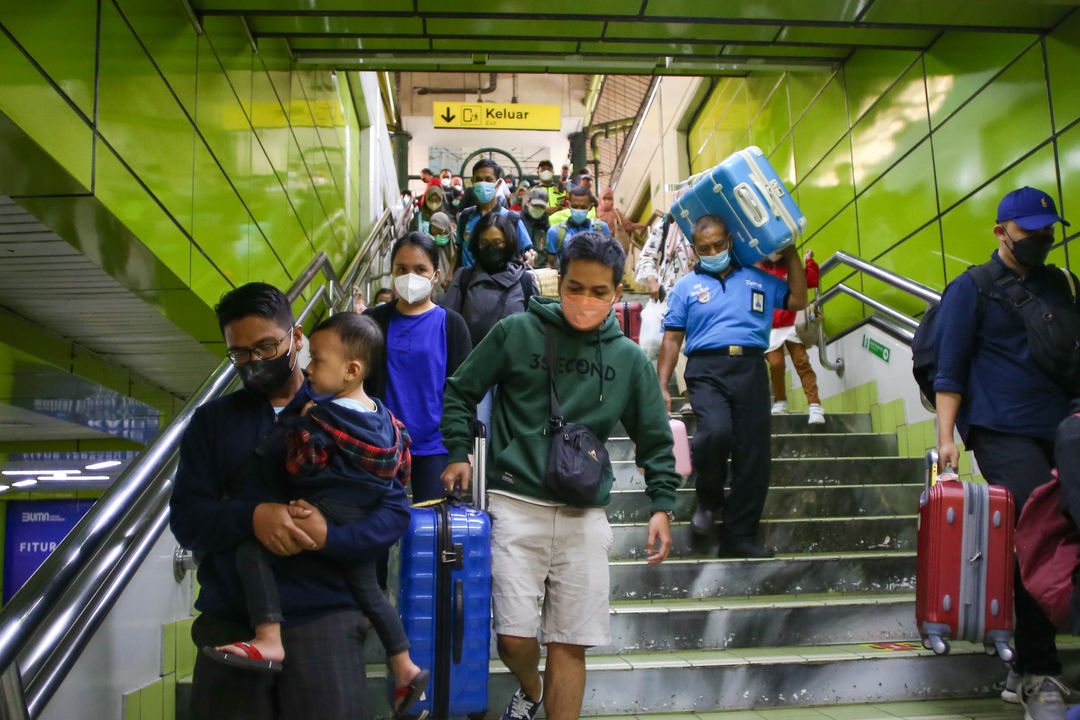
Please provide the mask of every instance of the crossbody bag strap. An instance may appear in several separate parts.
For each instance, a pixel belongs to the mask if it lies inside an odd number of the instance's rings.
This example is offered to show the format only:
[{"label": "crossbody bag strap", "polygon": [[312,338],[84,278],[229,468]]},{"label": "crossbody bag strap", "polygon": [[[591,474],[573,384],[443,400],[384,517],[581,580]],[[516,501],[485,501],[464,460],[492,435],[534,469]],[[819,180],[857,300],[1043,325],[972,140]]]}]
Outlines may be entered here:
[{"label": "crossbody bag strap", "polygon": [[550,421],[552,429],[557,429],[563,425],[563,419],[557,393],[555,374],[557,351],[557,341],[556,337],[557,327],[548,323],[545,327],[545,356],[549,381],[550,407]]}]

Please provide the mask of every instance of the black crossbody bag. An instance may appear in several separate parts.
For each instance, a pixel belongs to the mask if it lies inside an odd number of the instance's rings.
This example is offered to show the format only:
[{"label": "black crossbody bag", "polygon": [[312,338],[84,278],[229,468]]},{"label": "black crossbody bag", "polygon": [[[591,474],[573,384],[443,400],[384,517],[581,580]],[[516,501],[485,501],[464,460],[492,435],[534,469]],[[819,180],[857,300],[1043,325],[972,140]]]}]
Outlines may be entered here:
[{"label": "black crossbody bag", "polygon": [[551,439],[548,452],[545,479],[545,486],[557,500],[576,507],[592,507],[596,505],[600,489],[603,483],[605,470],[610,463],[608,454],[602,442],[585,425],[565,421],[558,398],[555,375],[557,353],[556,336],[557,328],[550,324],[545,327],[545,353],[550,391],[550,411],[549,428]]}]

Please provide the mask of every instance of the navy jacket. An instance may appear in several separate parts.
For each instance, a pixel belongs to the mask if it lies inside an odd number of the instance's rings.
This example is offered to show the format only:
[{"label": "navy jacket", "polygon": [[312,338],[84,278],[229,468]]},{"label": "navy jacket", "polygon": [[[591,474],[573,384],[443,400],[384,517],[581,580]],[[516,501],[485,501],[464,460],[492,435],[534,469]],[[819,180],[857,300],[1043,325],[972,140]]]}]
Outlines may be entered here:
[{"label": "navy jacket", "polygon": [[[1023,321],[1006,310],[1002,302],[981,295],[973,279],[964,273],[949,283],[942,297],[935,344],[937,372],[934,383],[935,392],[954,392],[963,395],[956,425],[966,443],[972,428],[980,427],[1000,432],[1053,441],[1058,423],[1067,415],[1071,398],[1047,375],[1041,371],[1028,353],[1027,332]],[[1030,273],[1022,283],[1032,294],[1054,305],[1067,306],[1072,300],[1058,291],[1049,274],[1061,271],[1055,268],[1042,267]],[[1003,264],[995,250],[991,261]]]},{"label": "navy jacket", "polygon": [[[307,431],[311,436],[305,447],[317,452],[321,450],[327,454],[321,463],[312,463],[308,457],[302,461],[295,474],[285,473],[285,489],[290,499],[324,500],[359,508],[373,508],[381,502],[384,494],[408,480],[408,476],[381,477],[363,468],[359,459],[351,457],[315,419],[359,442],[380,448],[393,448],[400,445],[403,460],[407,463],[409,442],[407,432],[398,433],[395,429],[391,414],[382,402],[375,399],[377,411],[369,413],[357,412],[328,400],[313,407],[306,418],[298,415],[281,418],[281,424],[291,429]],[[285,470],[285,457],[273,463],[275,468]],[[280,456],[284,452],[283,443],[275,443],[276,454]]]},{"label": "navy jacket", "polygon": [[[255,539],[252,520],[255,507],[261,502],[281,500],[259,472],[250,471],[259,464],[250,460],[259,442],[274,428],[277,418],[268,400],[262,395],[243,388],[206,404],[196,412],[182,439],[179,464],[171,502],[171,529],[179,542],[194,552],[199,560],[198,579],[201,587],[195,608],[212,616],[241,623],[248,623],[244,597],[235,566],[235,548],[243,542]],[[274,569],[286,624],[301,623],[339,610],[358,608],[341,572],[341,565],[371,559],[392,545],[408,528],[410,517],[405,490],[399,484],[390,486],[381,503],[361,521],[337,526],[328,524],[326,546],[318,552],[305,551],[279,560]],[[297,411],[312,398],[306,384],[285,411]]]}]

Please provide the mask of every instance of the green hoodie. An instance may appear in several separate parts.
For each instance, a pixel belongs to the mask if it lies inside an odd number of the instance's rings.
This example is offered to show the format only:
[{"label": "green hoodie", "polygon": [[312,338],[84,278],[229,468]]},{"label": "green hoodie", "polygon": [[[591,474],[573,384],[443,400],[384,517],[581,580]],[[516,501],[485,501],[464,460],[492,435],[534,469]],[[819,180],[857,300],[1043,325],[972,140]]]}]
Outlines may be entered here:
[{"label": "green hoodie", "polygon": [[[601,440],[605,442],[620,419],[636,446],[637,465],[645,469],[646,489],[654,512],[672,510],[681,479],[675,472],[672,434],[655,370],[640,348],[622,334],[612,312],[598,329],[584,332],[574,329],[565,322],[559,300],[534,295],[526,311],[503,319],[492,329],[447,382],[441,426],[444,443],[449,452],[449,462],[467,461],[472,448],[471,421],[477,404],[492,385],[499,385],[492,414],[487,470],[488,488],[549,501],[557,501],[545,488],[544,478],[549,442],[550,399],[544,345],[546,323],[559,327],[556,381],[564,418],[586,425]],[[609,466],[597,505],[608,504],[613,475]]]}]

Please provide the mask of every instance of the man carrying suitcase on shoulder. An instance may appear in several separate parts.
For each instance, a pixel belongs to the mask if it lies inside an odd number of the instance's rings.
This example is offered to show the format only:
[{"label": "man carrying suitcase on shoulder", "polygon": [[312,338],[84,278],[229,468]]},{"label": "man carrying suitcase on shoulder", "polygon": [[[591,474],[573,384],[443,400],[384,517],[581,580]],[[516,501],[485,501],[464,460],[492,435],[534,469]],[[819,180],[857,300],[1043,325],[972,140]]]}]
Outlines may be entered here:
[{"label": "man carrying suitcase on shoulder", "polygon": [[[669,293],[664,336],[658,361],[659,384],[670,410],[668,386],[684,338],[687,361],[685,375],[688,396],[698,423],[692,447],[698,507],[691,521],[691,532],[700,537],[711,537],[722,515],[719,557],[770,558],[774,552],[756,543],[756,534],[768,490],[771,458],[769,376],[764,357],[769,342],[774,309],[799,310],[807,306],[807,284],[804,270],[794,246],[784,248],[782,257],[788,269],[787,282],[756,268],[742,268],[733,259],[732,236],[722,218],[709,214],[694,222],[691,239],[698,261],[693,271],[679,280]],[[730,495],[724,497],[729,455],[732,474]]]},{"label": "man carrying suitcase on shoulder", "polygon": [[[1052,308],[1062,322],[1078,319],[1074,277],[1044,263],[1053,243],[1054,224],[1065,223],[1048,194],[1028,186],[1008,193],[1000,202],[993,232],[999,244],[988,263],[970,269],[951,282],[944,292],[937,317],[935,389],[940,461],[956,469],[960,455],[953,438],[957,428],[967,447],[974,452],[980,471],[989,483],[1005,486],[1014,496],[1017,518],[1031,491],[1051,478],[1056,427],[1067,416],[1076,378],[1054,378],[1043,367],[1047,360],[1032,343],[1024,313],[1012,298]],[[1029,720],[1064,720],[1063,685],[1054,678],[1063,671],[1057,655],[1054,625],[1023,586],[1019,570],[1015,574],[1016,652],[1013,675],[1019,676],[1019,694]],[[1050,359],[1050,364],[1062,367],[1061,359]]]},{"label": "man carrying suitcase on shoulder", "polygon": [[[472,441],[470,426],[477,404],[491,385],[499,384],[492,414],[488,467],[489,509],[492,520],[492,594],[499,655],[521,684],[503,715],[504,720],[532,720],[543,704],[550,720],[571,720],[579,716],[584,692],[586,647],[610,644],[608,553],[614,539],[603,507],[608,502],[613,475],[602,446],[620,420],[636,446],[636,463],[645,470],[646,492],[651,501],[647,548],[651,566],[663,562],[670,548],[670,516],[681,479],[675,472],[672,436],[652,365],[638,347],[621,333],[610,309],[621,294],[625,254],[617,242],[596,232],[582,232],[560,250],[560,299],[532,297],[528,310],[499,321],[446,384],[442,430],[451,461],[442,476],[447,488],[467,487],[472,476],[468,456]],[[552,478],[552,467],[562,468],[562,462],[548,463],[550,449],[560,447],[562,432],[580,432],[582,425],[594,436],[597,485],[588,501],[572,503]],[[538,670],[540,651],[537,630],[548,652],[543,679]],[[549,418],[560,415],[565,422],[553,437]]]}]

